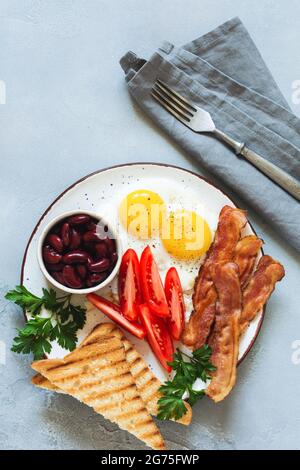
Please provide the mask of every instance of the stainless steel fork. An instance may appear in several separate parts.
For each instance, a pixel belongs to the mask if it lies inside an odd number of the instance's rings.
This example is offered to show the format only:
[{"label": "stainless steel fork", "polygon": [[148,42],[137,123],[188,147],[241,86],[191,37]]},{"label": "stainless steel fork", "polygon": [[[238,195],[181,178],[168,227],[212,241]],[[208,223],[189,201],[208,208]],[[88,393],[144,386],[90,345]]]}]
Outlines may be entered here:
[{"label": "stainless steel fork", "polygon": [[161,81],[157,80],[152,90],[152,97],[156,100],[171,114],[181,122],[193,131],[197,133],[212,133],[218,138],[223,141],[234,149],[236,154],[243,157],[299,201],[300,199],[300,182],[278,167],[251,150],[243,143],[235,140],[217,128],[212,119],[210,113],[192,103],[176,92],[167,85]]}]

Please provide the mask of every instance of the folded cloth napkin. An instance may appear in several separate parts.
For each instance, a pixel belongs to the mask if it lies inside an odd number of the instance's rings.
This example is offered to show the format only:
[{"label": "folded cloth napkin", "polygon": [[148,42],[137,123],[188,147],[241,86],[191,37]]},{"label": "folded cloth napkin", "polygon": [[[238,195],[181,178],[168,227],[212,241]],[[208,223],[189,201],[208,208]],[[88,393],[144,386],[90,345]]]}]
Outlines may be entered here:
[{"label": "folded cloth napkin", "polygon": [[194,133],[166,112],[150,95],[155,80],[159,78],[188,99],[210,112],[218,128],[226,132],[237,140],[245,142],[250,148],[291,174],[300,180],[300,120],[292,113],[242,22],[236,17],[207,34],[179,48],[165,41],[157,52],[147,61],[138,57],[133,52],[129,52],[119,61],[125,73],[130,93],[137,102],[154,121],[163,129],[186,151],[204,167],[231,187],[293,246],[300,252],[300,203],[245,160],[236,156],[231,150],[212,136]]}]

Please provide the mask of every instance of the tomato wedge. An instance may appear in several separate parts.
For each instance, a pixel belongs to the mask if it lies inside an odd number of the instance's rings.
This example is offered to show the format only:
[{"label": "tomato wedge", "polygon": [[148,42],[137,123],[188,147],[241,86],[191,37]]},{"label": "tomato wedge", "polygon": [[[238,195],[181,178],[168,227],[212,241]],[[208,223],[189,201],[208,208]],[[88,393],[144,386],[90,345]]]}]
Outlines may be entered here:
[{"label": "tomato wedge", "polygon": [[166,297],[171,314],[171,317],[167,321],[170,333],[175,340],[179,340],[183,331],[184,327],[185,309],[183,297],[182,287],[180,281],[178,273],[175,267],[171,267],[168,271],[166,275],[165,282],[165,291]]},{"label": "tomato wedge", "polygon": [[173,346],[172,339],[169,333],[164,320],[153,314],[150,310],[147,304],[141,304],[140,307],[140,320],[146,331],[147,337],[148,342],[153,352],[166,371],[171,372],[171,368],[167,362],[173,361],[173,355],[174,351]]},{"label": "tomato wedge", "polygon": [[142,302],[142,296],[140,286],[140,269],[138,257],[136,253],[133,249],[128,249],[123,255],[120,268],[118,282],[118,288],[121,311],[126,318],[131,321],[137,319],[139,312],[138,307]]},{"label": "tomato wedge", "polygon": [[144,327],[136,322],[131,322],[124,317],[121,312],[120,307],[116,305],[104,298],[98,295],[90,293],[86,297],[88,301],[89,301],[103,313],[109,318],[133,335],[140,339],[144,338],[146,334]]},{"label": "tomato wedge", "polygon": [[170,314],[164,290],[163,286],[157,266],[152,253],[149,246],[147,246],[142,253],[140,263],[140,268],[141,286],[145,303],[147,303],[152,312],[156,315],[162,317],[166,317],[170,316]]}]

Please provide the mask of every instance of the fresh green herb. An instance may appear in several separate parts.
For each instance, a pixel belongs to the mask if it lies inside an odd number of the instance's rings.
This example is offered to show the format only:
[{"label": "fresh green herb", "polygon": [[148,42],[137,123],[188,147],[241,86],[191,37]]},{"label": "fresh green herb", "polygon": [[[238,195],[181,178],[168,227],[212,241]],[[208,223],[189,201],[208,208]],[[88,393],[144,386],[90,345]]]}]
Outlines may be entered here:
[{"label": "fresh green herb", "polygon": [[163,396],[158,400],[159,410],[157,418],[163,420],[172,418],[176,420],[180,419],[187,411],[183,398],[183,396],[187,391],[188,397],[187,402],[192,406],[205,395],[204,390],[193,390],[193,384],[198,377],[204,382],[211,378],[210,373],[216,370],[215,366],[210,361],[212,352],[208,344],[194,351],[191,357],[187,355],[178,349],[174,355],[173,361],[168,363],[175,372],[173,379],[166,382],[159,388]]},{"label": "fresh green herb", "polygon": [[187,411],[186,406],[182,398],[175,395],[166,395],[162,397],[158,400],[159,407],[159,411],[156,417],[161,420],[166,420],[172,418],[176,420],[180,419]]},{"label": "fresh green herb", "polygon": [[[71,305],[71,295],[65,295],[58,297],[56,292],[52,289],[43,289],[43,293],[42,297],[37,297],[29,291],[23,286],[17,286],[14,290],[9,291],[5,296],[6,299],[12,301],[26,310],[32,317],[27,323],[24,328],[18,330],[18,335],[14,339],[12,351],[26,354],[32,352],[35,359],[41,359],[45,353],[50,353],[52,347],[51,341],[56,340],[61,347],[71,351],[76,348],[76,332],[84,326],[86,319],[86,310],[79,306]],[[46,317],[40,315],[44,308],[50,315]]]},{"label": "fresh green herb", "polygon": [[31,293],[23,286],[17,286],[14,290],[9,291],[5,296],[5,298],[15,303],[25,309],[29,313],[33,315],[39,314],[43,305],[45,300],[44,297],[40,298]]}]

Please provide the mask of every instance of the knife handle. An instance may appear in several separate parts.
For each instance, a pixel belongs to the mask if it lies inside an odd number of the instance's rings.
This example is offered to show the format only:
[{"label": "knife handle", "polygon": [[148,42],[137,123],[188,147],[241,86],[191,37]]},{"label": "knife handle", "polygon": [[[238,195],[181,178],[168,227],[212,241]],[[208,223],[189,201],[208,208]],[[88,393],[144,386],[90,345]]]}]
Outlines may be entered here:
[{"label": "knife handle", "polygon": [[297,179],[293,177],[283,170],[278,167],[255,152],[251,150],[243,143],[236,141],[226,134],[216,128],[215,132],[216,136],[232,147],[235,151],[237,155],[239,155],[243,157],[262,172],[286,191],[299,201],[300,201],[300,183]]}]

